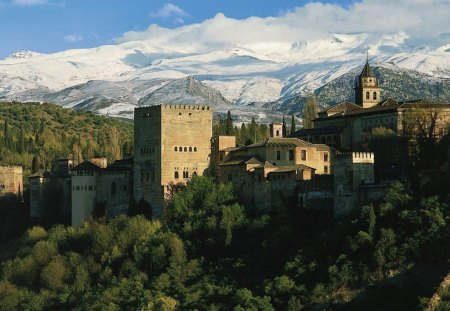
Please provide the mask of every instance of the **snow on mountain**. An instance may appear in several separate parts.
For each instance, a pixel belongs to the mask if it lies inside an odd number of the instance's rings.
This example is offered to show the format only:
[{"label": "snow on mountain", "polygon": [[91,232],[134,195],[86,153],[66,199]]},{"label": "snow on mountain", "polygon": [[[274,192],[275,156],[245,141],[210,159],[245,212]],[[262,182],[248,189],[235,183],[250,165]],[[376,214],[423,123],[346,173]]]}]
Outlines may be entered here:
[{"label": "snow on mountain", "polygon": [[0,61],[0,99],[27,101],[52,101],[68,107],[95,111],[104,114],[131,117],[133,108],[137,105],[163,103],[209,103],[216,106],[219,112],[232,108],[245,119],[259,110],[262,119],[275,112],[262,111],[263,107],[282,110],[281,104],[297,96],[303,96],[322,87],[349,72],[359,70],[364,63],[368,47],[371,63],[387,68],[411,70],[440,79],[450,79],[450,43],[436,49],[410,46],[406,35],[401,32],[395,35],[335,34],[325,38],[301,42],[265,42],[242,44],[229,48],[218,47],[198,48],[194,45],[178,47],[148,40],[134,41],[88,49],[69,50],[52,54],[41,54],[28,51],[17,52]]}]

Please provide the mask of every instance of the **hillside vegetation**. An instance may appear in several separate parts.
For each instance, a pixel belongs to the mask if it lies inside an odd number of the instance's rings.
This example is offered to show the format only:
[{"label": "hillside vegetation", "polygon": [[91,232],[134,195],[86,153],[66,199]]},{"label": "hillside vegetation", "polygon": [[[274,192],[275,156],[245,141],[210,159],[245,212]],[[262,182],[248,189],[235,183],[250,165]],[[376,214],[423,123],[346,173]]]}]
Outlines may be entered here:
[{"label": "hillside vegetation", "polygon": [[132,152],[132,124],[88,112],[76,111],[63,108],[57,105],[47,103],[43,104],[34,103],[1,102],[0,107],[0,164],[9,165],[18,165],[23,166],[27,172],[32,169],[33,157],[38,156],[35,160],[35,170],[51,168],[51,164],[54,159],[71,157],[77,161],[93,157],[107,157],[111,161],[121,158],[124,152]]}]

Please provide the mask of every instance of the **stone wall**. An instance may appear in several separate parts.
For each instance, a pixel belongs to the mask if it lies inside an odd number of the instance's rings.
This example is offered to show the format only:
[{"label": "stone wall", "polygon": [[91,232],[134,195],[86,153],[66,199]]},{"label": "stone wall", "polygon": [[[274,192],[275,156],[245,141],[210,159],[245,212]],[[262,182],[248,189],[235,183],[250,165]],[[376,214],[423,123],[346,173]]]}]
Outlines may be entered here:
[{"label": "stone wall", "polygon": [[0,166],[0,198],[10,198],[15,199],[22,196],[23,192],[23,168],[18,166]]},{"label": "stone wall", "polygon": [[157,218],[163,214],[164,201],[170,193],[171,184],[185,183],[194,175],[204,175],[208,169],[210,160],[212,129],[212,110],[207,106],[177,105],[160,105],[135,109],[134,130],[135,151],[134,162],[134,197],[136,201],[143,199],[152,205],[153,213]]}]

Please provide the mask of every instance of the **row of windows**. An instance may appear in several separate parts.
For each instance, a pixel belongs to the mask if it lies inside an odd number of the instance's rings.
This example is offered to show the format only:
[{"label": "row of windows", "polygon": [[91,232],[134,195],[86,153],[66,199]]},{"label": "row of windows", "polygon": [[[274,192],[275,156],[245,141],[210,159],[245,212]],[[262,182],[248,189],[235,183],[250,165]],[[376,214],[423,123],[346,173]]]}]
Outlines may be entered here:
[{"label": "row of windows", "polygon": [[[182,173],[184,179],[188,179],[189,177],[189,171],[183,171]],[[174,177],[175,179],[179,179],[179,172],[177,171],[174,172]],[[192,175],[193,176],[197,176],[197,172],[193,172]]]},{"label": "row of windows", "polygon": [[[288,159],[292,161],[293,159],[294,161],[294,154],[295,154],[294,150],[289,150],[287,155]],[[276,158],[277,160],[281,160],[281,151],[276,151]]]},{"label": "row of windows", "polygon": [[197,152],[197,147],[181,147],[181,146],[179,147],[175,146],[174,149],[175,152]]},{"label": "row of windows", "polygon": [[72,189],[74,191],[92,191],[96,190],[96,186],[88,185],[90,186],[84,185],[86,186],[80,185],[82,186],[78,185],[77,186],[73,186]]},{"label": "row of windows", "polygon": [[156,150],[155,147],[148,147],[144,148],[141,148],[140,151],[141,155],[148,155],[155,154]]},{"label": "row of windows", "polygon": [[151,180],[150,179],[150,174],[151,176],[152,181],[155,181],[156,176],[155,175],[155,171],[147,171],[145,172],[141,172],[140,177],[140,181],[142,182]]},{"label": "row of windows", "polygon": [[[370,98],[370,93],[368,90],[366,93],[366,99],[369,100]],[[377,98],[377,92],[373,92],[373,100],[376,100]]]}]

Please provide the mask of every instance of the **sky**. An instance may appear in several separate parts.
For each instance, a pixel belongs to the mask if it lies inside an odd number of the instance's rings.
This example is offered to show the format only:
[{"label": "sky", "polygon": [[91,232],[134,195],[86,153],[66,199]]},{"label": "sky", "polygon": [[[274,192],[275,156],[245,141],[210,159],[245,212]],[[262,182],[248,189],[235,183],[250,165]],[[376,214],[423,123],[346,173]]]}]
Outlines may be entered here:
[{"label": "sky", "polygon": [[0,60],[15,51],[26,50],[42,53],[50,53],[69,49],[95,47],[107,44],[115,44],[133,40],[149,39],[154,40],[170,37],[174,40],[192,42],[201,37],[204,44],[259,40],[269,40],[274,41],[278,38],[289,40],[306,40],[333,32],[344,33],[373,32],[392,34],[399,33],[403,36],[424,44],[442,45],[450,42],[450,0],[355,0],[315,1],[273,0],[173,0],[169,1],[151,0],[0,0]]}]

